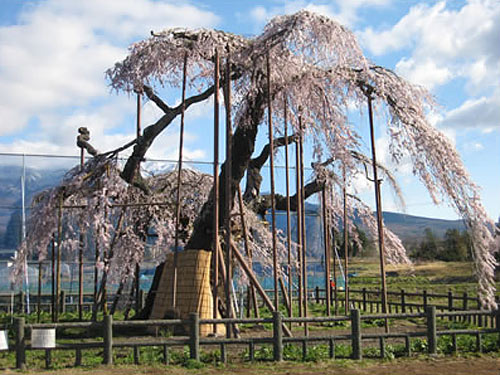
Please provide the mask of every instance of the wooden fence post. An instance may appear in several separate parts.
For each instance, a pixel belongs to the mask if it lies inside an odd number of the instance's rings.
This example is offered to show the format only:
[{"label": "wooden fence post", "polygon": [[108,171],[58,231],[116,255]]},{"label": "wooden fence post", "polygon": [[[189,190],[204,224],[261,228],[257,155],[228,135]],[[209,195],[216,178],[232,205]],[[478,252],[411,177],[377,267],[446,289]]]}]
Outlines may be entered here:
[{"label": "wooden fence post", "polygon": [[423,290],[423,296],[422,294],[423,300],[423,307],[424,311],[426,311],[428,306],[428,303],[427,290]]},{"label": "wooden fence post", "polygon": [[[468,296],[467,292],[464,292],[463,295],[463,304],[462,308],[464,311],[468,310]],[[463,321],[467,321],[470,322],[470,316],[463,316]]]},{"label": "wooden fence post", "polygon": [[15,334],[16,361],[16,368],[24,371],[26,368],[25,342],[25,318],[14,318]]},{"label": "wooden fence post", "polygon": [[283,329],[282,314],[278,311],[273,311],[272,315],[273,317],[273,353],[274,361],[280,362],[283,361]]},{"label": "wooden fence post", "polygon": [[366,313],[367,307],[367,292],[366,288],[363,288],[362,291],[363,311],[365,311]]},{"label": "wooden fence post", "polygon": [[190,318],[190,358],[199,361],[200,359],[200,322],[199,315],[196,311],[189,314]]},{"label": "wooden fence post", "polygon": [[143,309],[145,305],[146,295],[144,291],[145,290],[140,289],[139,291],[139,295],[138,302],[139,302],[138,306],[139,310],[135,313],[138,314]]},{"label": "wooden fence post", "polygon": [[319,288],[317,285],[315,288],[315,296],[316,304],[319,304],[320,302],[320,293]]},{"label": "wooden fence post", "polygon": [[103,358],[103,364],[108,365],[112,365],[113,361],[113,331],[112,327],[113,319],[112,315],[104,315],[103,320],[103,339],[104,343]]},{"label": "wooden fence post", "polygon": [[498,333],[498,339],[497,344],[499,348],[500,346],[500,310],[497,309],[495,312],[495,327]]},{"label": "wooden fence post", "polygon": [[21,291],[19,294],[19,306],[20,306],[19,311],[22,315],[23,314],[26,312],[25,301],[25,295],[24,291]]},{"label": "wooden fence post", "polygon": [[401,311],[402,313],[406,313],[406,307],[405,294],[406,294],[404,289],[401,289]]},{"label": "wooden fence post", "polygon": [[437,354],[437,338],[436,315],[436,310],[435,306],[428,306],[426,309],[426,314],[427,322],[426,320],[427,328],[427,332],[428,352],[429,354],[433,355]]},{"label": "wooden fence post", "polygon": [[362,360],[362,353],[361,330],[361,326],[360,311],[357,309],[352,309],[350,312],[351,327],[352,347],[352,359],[358,360]]},{"label": "wooden fence post", "polygon": [[66,292],[63,290],[61,290],[60,297],[60,313],[65,313],[66,311]]},{"label": "wooden fence post", "polygon": [[[454,308],[453,305],[453,294],[452,290],[449,290],[448,293],[448,311],[452,312]],[[449,315],[448,320],[452,321],[454,317],[450,316]]]}]

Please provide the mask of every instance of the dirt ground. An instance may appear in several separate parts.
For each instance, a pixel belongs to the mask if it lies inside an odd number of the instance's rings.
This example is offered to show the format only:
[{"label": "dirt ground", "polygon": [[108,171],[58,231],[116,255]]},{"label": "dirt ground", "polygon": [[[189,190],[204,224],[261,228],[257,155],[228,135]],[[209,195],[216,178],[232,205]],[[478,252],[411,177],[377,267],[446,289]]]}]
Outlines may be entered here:
[{"label": "dirt ground", "polygon": [[[360,363],[352,361],[337,361],[313,363],[301,363],[287,362],[280,364],[264,364],[260,363],[217,367],[208,366],[201,369],[187,369],[179,367],[155,367],[147,366],[107,367],[50,370],[46,371],[30,371],[25,374],[54,375],[135,375],[143,374],[152,375],[168,374],[177,375],[244,375],[262,374],[277,375],[325,375],[329,374],[342,375],[437,375],[441,374],[460,375],[500,375],[500,359],[487,356],[459,358],[431,358],[404,360],[382,361],[364,361]],[[1,374],[20,374],[20,372],[12,370],[3,370]]]}]

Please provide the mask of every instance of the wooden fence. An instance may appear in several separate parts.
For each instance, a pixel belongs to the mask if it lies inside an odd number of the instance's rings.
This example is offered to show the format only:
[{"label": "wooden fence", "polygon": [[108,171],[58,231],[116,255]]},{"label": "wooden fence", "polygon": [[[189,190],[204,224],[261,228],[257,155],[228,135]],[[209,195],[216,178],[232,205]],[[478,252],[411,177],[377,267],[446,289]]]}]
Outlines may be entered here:
[{"label": "wooden fence", "polygon": [[[423,312],[427,306],[433,304],[439,311],[452,311],[477,310],[481,309],[479,298],[470,295],[466,292],[459,294],[449,291],[445,293],[432,293],[424,289],[420,292],[409,292],[401,289],[397,291],[388,291],[388,302],[389,312]],[[349,289],[349,300],[351,304],[350,308],[357,308],[365,312],[376,313],[381,312],[381,293],[379,289]],[[18,293],[0,293],[0,311],[8,313],[26,311],[26,297],[23,291]],[[59,297],[60,312],[71,311],[76,311],[78,307],[78,293],[69,293],[63,290]],[[326,302],[325,290],[317,287],[308,291],[308,295],[312,297],[310,302],[322,303]],[[42,311],[52,312],[52,294],[41,294],[40,307]],[[84,310],[90,311],[94,302],[92,293],[84,293]],[[30,311],[36,311],[39,305],[37,293],[31,293],[30,298]],[[344,290],[338,290],[336,299],[339,308],[345,309]],[[142,302],[140,306],[144,305],[146,294],[141,290],[140,302]],[[112,303],[115,295],[108,295],[108,304]],[[331,300],[333,306],[335,299],[334,293],[332,289]],[[273,290],[266,290],[267,294],[272,298]],[[500,300],[497,295],[497,301],[500,305]],[[435,302],[441,300],[441,304]]]},{"label": "wooden fence", "polygon": [[[26,369],[26,352],[30,350],[41,350],[32,347],[26,332],[32,330],[43,328],[54,328],[58,330],[70,328],[79,328],[92,329],[97,332],[93,341],[85,342],[57,343],[55,349],[45,349],[46,366],[50,366],[52,350],[75,350],[75,366],[82,365],[82,350],[94,348],[102,348],[103,364],[109,365],[113,363],[113,349],[123,347],[133,347],[135,363],[139,363],[139,347],[158,346],[163,348],[164,362],[168,364],[169,348],[189,346],[189,357],[194,360],[200,360],[201,347],[220,347],[220,361],[227,362],[227,351],[229,346],[248,347],[249,360],[255,360],[255,345],[272,345],[273,360],[278,361],[284,360],[283,351],[285,345],[294,344],[301,344],[303,349],[303,358],[307,355],[307,347],[309,343],[328,343],[330,357],[334,359],[336,342],[345,342],[349,345],[352,359],[362,359],[365,343],[378,341],[381,357],[384,353],[387,339],[400,339],[405,341],[406,355],[411,355],[411,338],[421,337],[426,339],[428,354],[437,354],[438,336],[448,335],[452,337],[453,351],[457,350],[456,339],[458,335],[472,335],[476,337],[476,349],[481,352],[481,337],[485,334],[498,333],[500,342],[500,311],[484,311],[480,310],[437,312],[435,306],[428,305],[424,312],[388,314],[370,314],[362,315],[358,309],[351,310],[349,316],[295,318],[284,317],[280,312],[273,312],[272,318],[250,319],[210,319],[200,320],[197,313],[191,313],[188,320],[113,321],[113,317],[107,314],[101,322],[83,322],[36,324],[26,324],[25,318],[15,318],[13,327],[15,344],[12,350],[16,351],[16,369]],[[240,338],[201,338],[199,333],[201,324],[224,324],[228,327],[232,324],[263,324],[272,323],[272,335]],[[421,319],[426,329],[412,332],[363,332],[362,321],[375,319]],[[308,336],[292,337],[284,337],[283,324],[297,323],[302,324],[327,324],[336,322],[348,322],[348,332],[342,334],[316,335],[314,329]],[[162,327],[170,327],[183,325],[187,332],[187,336],[167,338],[161,337],[151,337],[144,340],[137,337],[128,337],[124,340],[115,340],[112,329],[125,328],[138,328],[150,330]],[[474,315],[483,316],[488,323],[486,327],[474,329],[457,329],[437,330],[437,319],[451,319]],[[102,337],[102,341],[96,339]]]}]

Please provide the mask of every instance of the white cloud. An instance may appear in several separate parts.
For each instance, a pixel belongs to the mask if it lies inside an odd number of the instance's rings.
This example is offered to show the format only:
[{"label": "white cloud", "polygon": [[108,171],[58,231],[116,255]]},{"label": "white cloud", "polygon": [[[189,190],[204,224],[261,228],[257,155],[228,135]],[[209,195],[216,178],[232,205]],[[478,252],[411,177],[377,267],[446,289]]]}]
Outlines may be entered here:
[{"label": "white cloud", "polygon": [[[148,31],[177,26],[194,27],[214,27],[219,20],[217,15],[184,2],[174,3],[169,1],[139,0],[89,0],[83,1],[61,0],[45,0],[22,10],[16,25],[0,27],[0,88],[0,112],[2,116],[0,136],[15,135],[16,141],[0,143],[1,151],[71,154],[75,153],[76,128],[86,126],[91,130],[92,142],[98,149],[103,150],[115,147],[133,138],[135,133],[134,122],[135,100],[111,95],[104,77],[104,71],[125,56],[128,42],[150,36]],[[130,123],[130,130],[121,129],[124,123]],[[166,154],[157,151],[156,155]]]},{"label": "white cloud", "polygon": [[[500,5],[498,1],[482,0],[469,0],[462,8],[454,10],[448,9],[444,1],[438,2],[432,6],[421,4],[415,6],[396,24],[390,28],[383,30],[375,30],[368,28],[360,34],[363,45],[377,56],[385,53],[406,48],[411,49],[411,59],[407,58],[399,63],[408,68],[409,60],[414,70],[431,65],[448,71],[446,75],[441,74],[441,79],[436,83],[443,84],[452,78],[461,76],[471,80],[471,84],[475,86],[492,83],[485,81],[485,70],[492,74],[500,70]],[[405,69],[403,73],[408,73],[410,69]]]},{"label": "white cloud", "polygon": [[444,66],[439,66],[431,59],[418,62],[411,58],[407,59],[403,59],[398,62],[396,66],[396,71],[403,76],[412,82],[423,86],[430,90],[435,87],[447,82],[453,76],[448,67]]},{"label": "white cloud", "polygon": [[497,90],[491,97],[482,97],[465,101],[461,106],[448,112],[439,125],[443,127],[470,128],[481,128],[486,131],[496,129],[500,129],[500,90]]},{"label": "white cloud", "polygon": [[420,4],[415,6],[392,27],[381,30],[367,29],[360,34],[363,45],[376,55],[380,55],[395,51],[408,51],[409,55],[402,58],[396,65],[396,71],[412,82],[423,85],[429,89],[445,85],[456,79],[463,79],[469,95],[480,96],[464,103],[459,107],[446,114],[444,120],[438,124],[443,127],[457,126],[462,127],[482,127],[488,129],[498,127],[500,94],[500,82],[497,78],[500,74],[500,2],[489,0],[468,0],[462,7],[454,9],[448,7],[445,0],[432,5]]}]

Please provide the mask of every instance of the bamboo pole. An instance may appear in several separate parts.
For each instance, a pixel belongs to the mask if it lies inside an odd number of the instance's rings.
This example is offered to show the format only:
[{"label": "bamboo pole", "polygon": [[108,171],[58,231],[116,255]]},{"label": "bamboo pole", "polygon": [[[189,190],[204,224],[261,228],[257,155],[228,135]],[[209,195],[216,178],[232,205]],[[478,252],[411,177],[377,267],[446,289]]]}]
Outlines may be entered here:
[{"label": "bamboo pole", "polygon": [[[380,263],[380,268],[382,292],[382,311],[384,314],[388,312],[387,303],[387,292],[385,268],[385,259],[384,236],[383,230],[382,209],[380,186],[381,180],[378,179],[377,163],[376,154],[373,118],[372,99],[371,95],[368,95],[368,107],[369,115],[370,133],[372,152],[373,180],[374,178],[376,208],[378,232],[378,239]],[[385,329],[388,333],[388,322],[386,318],[385,323]]]},{"label": "bamboo pole", "polygon": [[344,276],[345,308],[345,314],[348,315],[349,309],[349,281],[348,270],[349,266],[348,243],[348,227],[347,222],[348,218],[347,211],[347,202],[346,179],[346,169],[344,164],[343,169],[343,219],[344,225],[343,229],[344,247]]},{"label": "bamboo pole", "polygon": [[288,144],[289,140],[288,135],[287,112],[288,107],[286,94],[284,94],[284,124],[285,146],[285,167],[286,189],[286,198],[287,232],[287,259],[288,281],[288,292],[290,304],[289,317],[293,317],[293,278],[292,274],[291,237],[291,215],[290,192],[289,169],[289,159]]},{"label": "bamboo pole", "polygon": [[186,84],[187,68],[187,52],[184,56],[183,72],[182,95],[182,101],[180,127],[179,148],[178,170],[177,179],[176,213],[175,220],[175,231],[174,250],[173,263],[172,286],[172,308],[175,310],[177,303],[177,276],[179,236],[179,229],[181,206],[181,181],[182,161],[183,153],[184,131],[185,107]]},{"label": "bamboo pole", "polygon": [[279,287],[278,280],[279,268],[277,254],[277,245],[276,224],[275,201],[274,166],[274,153],[273,134],[272,113],[271,90],[270,86],[271,82],[270,76],[271,76],[270,58],[269,53],[266,55],[267,77],[267,90],[268,112],[268,131],[270,163],[270,177],[271,199],[272,232],[272,243],[273,265],[274,296],[274,311],[279,311]]},{"label": "bamboo pole", "polygon": [[330,281],[330,249],[329,226],[328,213],[327,202],[327,198],[326,191],[327,187],[325,186],[322,190],[321,195],[322,193],[322,209],[323,223],[324,245],[325,273],[325,290],[326,312],[327,316],[331,316],[331,302],[330,298],[331,294]]},{"label": "bamboo pole", "polygon": [[[213,296],[214,300],[213,307],[213,318],[217,320],[219,305],[218,289],[219,273],[219,189],[219,109],[219,79],[220,67],[219,52],[216,48],[215,53],[214,82],[214,137],[213,174],[214,184],[213,188],[214,200],[214,213],[213,228],[214,234],[213,239],[214,265],[214,275]],[[213,324],[213,333],[217,334],[217,325]]]},{"label": "bamboo pole", "polygon": [[[304,317],[308,317],[308,302],[307,289],[308,285],[307,280],[307,259],[306,250],[307,246],[306,235],[306,227],[305,222],[306,218],[305,213],[305,200],[304,177],[304,161],[303,138],[303,129],[302,118],[303,117],[299,116],[299,148],[300,156],[299,154],[300,164],[300,196],[301,212],[302,216],[301,220],[302,248],[302,271],[303,291],[304,295],[303,300],[303,309]],[[304,325],[304,333],[307,337],[308,333],[308,326],[307,321]]]},{"label": "bamboo pole", "polygon": [[[225,293],[226,305],[231,307],[231,293],[232,271],[232,258],[231,233],[231,188],[232,184],[231,180],[232,176],[232,130],[231,107],[231,59],[229,47],[228,46],[226,65],[225,84],[225,98],[226,120],[226,144],[225,181],[225,233],[226,255],[226,274]],[[226,335],[229,339],[231,336],[231,329],[229,323],[226,329]],[[228,319],[232,317],[231,309],[228,307],[226,311]]]}]

